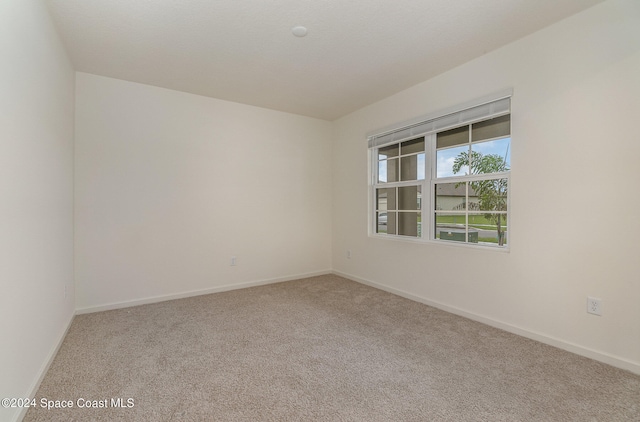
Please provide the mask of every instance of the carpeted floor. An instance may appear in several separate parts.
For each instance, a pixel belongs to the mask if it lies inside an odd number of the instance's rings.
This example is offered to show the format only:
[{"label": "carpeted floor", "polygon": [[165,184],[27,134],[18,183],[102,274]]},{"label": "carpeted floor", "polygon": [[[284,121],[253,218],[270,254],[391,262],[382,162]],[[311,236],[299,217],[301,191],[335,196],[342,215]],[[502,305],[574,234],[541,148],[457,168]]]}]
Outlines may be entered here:
[{"label": "carpeted floor", "polygon": [[[40,406],[42,400],[72,400],[72,409],[30,408],[24,421],[525,421],[640,421],[640,376],[545,345],[372,288],[331,275],[117,310],[77,316],[35,398]],[[94,409],[79,408],[85,401],[106,407]],[[126,407],[112,407],[111,399],[120,399]]]}]

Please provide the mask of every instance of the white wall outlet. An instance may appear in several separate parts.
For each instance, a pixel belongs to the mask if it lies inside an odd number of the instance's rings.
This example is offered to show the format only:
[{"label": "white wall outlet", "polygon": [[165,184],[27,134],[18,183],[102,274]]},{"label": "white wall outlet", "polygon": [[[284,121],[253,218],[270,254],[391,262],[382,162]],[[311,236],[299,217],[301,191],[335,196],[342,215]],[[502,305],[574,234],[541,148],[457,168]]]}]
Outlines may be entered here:
[{"label": "white wall outlet", "polygon": [[237,258],[234,256],[232,256],[230,262],[230,266],[236,266],[237,264]]},{"label": "white wall outlet", "polygon": [[351,259],[351,250],[347,250],[346,253],[346,255],[347,259]]},{"label": "white wall outlet", "polygon": [[600,316],[602,315],[601,300],[596,298],[588,297],[587,300],[587,311],[588,313]]}]

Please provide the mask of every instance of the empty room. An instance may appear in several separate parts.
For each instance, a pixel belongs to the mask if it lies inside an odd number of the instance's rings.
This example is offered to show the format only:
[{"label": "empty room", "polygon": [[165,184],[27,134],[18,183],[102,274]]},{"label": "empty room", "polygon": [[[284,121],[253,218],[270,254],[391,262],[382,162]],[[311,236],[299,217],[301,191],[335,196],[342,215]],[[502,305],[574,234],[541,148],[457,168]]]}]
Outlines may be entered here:
[{"label": "empty room", "polygon": [[640,91],[640,3],[636,0],[407,0],[339,1],[279,0],[4,0],[0,2],[0,306],[0,421],[585,421],[640,421],[640,231],[638,186]]}]

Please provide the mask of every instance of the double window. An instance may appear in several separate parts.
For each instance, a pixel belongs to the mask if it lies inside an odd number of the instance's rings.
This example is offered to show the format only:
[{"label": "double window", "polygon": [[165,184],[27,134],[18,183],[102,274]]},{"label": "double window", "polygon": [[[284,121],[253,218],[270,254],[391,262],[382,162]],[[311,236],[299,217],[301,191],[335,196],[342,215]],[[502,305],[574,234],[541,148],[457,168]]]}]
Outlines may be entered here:
[{"label": "double window", "polygon": [[413,238],[428,241],[454,242],[499,247],[508,246],[508,240],[511,132],[510,127],[510,100],[508,97],[467,108],[461,111],[422,121],[374,136],[369,138],[372,163],[371,186],[371,233],[376,236]]}]

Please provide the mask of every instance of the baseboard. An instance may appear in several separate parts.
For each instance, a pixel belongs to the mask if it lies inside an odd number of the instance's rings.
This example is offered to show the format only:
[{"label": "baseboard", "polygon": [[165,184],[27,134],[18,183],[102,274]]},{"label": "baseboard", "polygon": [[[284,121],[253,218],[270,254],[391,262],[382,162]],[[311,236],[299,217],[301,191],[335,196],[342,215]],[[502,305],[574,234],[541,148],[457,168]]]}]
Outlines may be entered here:
[{"label": "baseboard", "polygon": [[118,302],[83,308],[76,309],[76,314],[84,314],[124,308],[166,301],[227,291],[282,282],[323,275],[332,274],[331,269],[322,271],[292,275],[283,277],[231,284],[223,285],[205,289],[189,291],[173,294],[156,296],[128,301]]},{"label": "baseboard", "polygon": [[[37,392],[44,378],[57,354],[70,328],[73,321],[74,315],[72,315],[66,327],[63,331],[58,340],[47,356],[47,358],[41,367],[38,373],[38,376],[28,390],[28,394],[23,397],[35,398]],[[22,421],[28,411],[28,407],[20,409],[22,410],[16,414],[13,420],[14,422]]]},{"label": "baseboard", "polygon": [[462,309],[424,298],[380,283],[374,282],[349,274],[334,270],[333,274],[340,276],[347,279],[392,293],[402,297],[434,307],[450,313],[465,317],[508,332],[546,344],[622,369],[627,370],[636,374],[640,374],[640,363],[635,362],[606,353],[591,349],[569,342],[540,333],[521,328],[504,322],[480,315],[469,312]]}]

